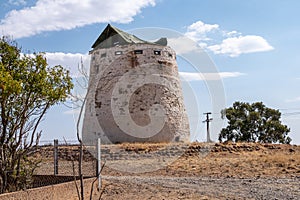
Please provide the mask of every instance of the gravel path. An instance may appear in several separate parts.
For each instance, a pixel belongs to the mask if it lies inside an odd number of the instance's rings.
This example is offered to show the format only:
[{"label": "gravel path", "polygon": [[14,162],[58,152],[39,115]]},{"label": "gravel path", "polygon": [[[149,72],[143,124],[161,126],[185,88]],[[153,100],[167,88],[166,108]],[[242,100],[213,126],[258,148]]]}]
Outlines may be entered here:
[{"label": "gravel path", "polygon": [[[279,199],[300,199],[300,178],[286,179],[265,178],[251,179],[225,178],[215,178],[193,177],[164,177],[160,176],[156,177],[130,176],[122,176],[118,177],[114,176],[103,176],[103,179],[113,184],[124,185],[123,190],[124,193],[119,193],[121,199],[127,199],[126,195],[131,195],[131,193],[144,192],[144,195],[137,195],[138,199],[152,199],[149,197],[155,197],[158,199],[164,199],[163,196],[154,196],[157,194],[161,195],[164,191],[156,191],[159,190],[165,190],[171,194],[171,191],[177,191],[174,197],[168,196],[171,199],[188,199],[190,194],[197,194],[204,199]],[[155,192],[152,196],[148,193],[152,191]],[[178,195],[180,191],[184,194]],[[144,188],[146,188],[146,193]],[[109,192],[107,194],[109,197]]]}]

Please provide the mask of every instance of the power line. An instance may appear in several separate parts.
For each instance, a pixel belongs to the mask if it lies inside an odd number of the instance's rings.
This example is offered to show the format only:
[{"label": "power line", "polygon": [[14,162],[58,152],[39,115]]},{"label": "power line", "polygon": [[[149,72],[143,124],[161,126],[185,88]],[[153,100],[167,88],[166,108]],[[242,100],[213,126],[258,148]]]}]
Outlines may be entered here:
[{"label": "power line", "polygon": [[300,115],[300,112],[291,112],[289,113],[283,113],[282,115],[286,116],[299,115]]},{"label": "power line", "polygon": [[300,110],[300,108],[280,108],[277,110]]}]

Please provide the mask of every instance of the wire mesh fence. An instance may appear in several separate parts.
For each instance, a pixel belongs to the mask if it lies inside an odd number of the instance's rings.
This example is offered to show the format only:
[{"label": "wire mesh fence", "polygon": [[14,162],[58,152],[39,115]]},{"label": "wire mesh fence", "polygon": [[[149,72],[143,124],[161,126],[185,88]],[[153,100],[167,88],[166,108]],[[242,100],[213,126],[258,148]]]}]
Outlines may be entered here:
[{"label": "wire mesh fence", "polygon": [[[41,186],[54,184],[73,180],[78,179],[79,175],[79,162],[80,146],[78,142],[70,141],[57,141],[57,145],[54,141],[41,141],[41,145],[37,148],[34,154],[34,159],[39,159],[39,164],[34,173],[34,182],[33,187],[37,187]],[[95,146],[88,146],[84,145],[83,148],[82,173],[84,178],[91,177],[95,177],[97,174],[97,160],[95,156]]]}]

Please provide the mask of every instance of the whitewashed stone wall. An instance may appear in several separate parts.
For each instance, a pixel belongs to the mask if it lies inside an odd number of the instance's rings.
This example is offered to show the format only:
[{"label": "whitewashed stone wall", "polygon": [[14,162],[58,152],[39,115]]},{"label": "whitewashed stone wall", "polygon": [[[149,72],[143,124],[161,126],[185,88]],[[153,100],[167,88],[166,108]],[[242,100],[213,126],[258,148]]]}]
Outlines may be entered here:
[{"label": "whitewashed stone wall", "polygon": [[106,49],[94,49],[91,53],[90,79],[83,126],[83,138],[84,142],[95,141],[97,137],[101,137],[101,142],[106,144],[111,143],[134,142],[185,142],[189,141],[189,125],[183,99],[176,60],[176,54],[170,47],[157,45],[145,44],[135,44],[133,45],[116,46]]}]

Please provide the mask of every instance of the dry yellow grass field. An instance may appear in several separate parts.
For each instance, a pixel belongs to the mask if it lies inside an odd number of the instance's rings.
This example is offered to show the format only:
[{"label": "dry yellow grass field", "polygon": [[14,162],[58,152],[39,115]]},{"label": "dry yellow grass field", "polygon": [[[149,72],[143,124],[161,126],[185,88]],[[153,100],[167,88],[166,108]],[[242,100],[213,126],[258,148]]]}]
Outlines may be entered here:
[{"label": "dry yellow grass field", "polygon": [[[245,143],[230,143],[226,144],[216,143],[209,147],[208,151],[201,152],[201,148],[208,144],[202,143],[192,143],[182,155],[176,159],[170,164],[162,169],[150,173],[153,174],[160,175],[183,176],[196,176],[219,177],[253,178],[264,177],[295,177],[300,176],[300,146],[293,145],[273,144]],[[135,152],[137,154],[143,154],[154,151],[161,148],[162,144],[121,144],[121,148]],[[115,174],[112,169],[108,168],[104,170],[104,174],[111,175]],[[117,172],[119,175],[123,174],[128,175],[128,173]],[[144,175],[149,175],[148,173],[144,173]]]},{"label": "dry yellow grass field", "polygon": [[[112,156],[108,160],[102,172],[103,180],[103,199],[275,199],[300,199],[300,146],[294,145],[247,143],[229,143],[225,144],[221,143],[193,143],[189,144],[129,144],[109,145],[101,146],[105,156]],[[167,156],[172,156],[172,151],[170,149],[181,149],[185,149],[179,154],[175,155],[175,159],[168,163],[163,163],[159,169],[141,173],[133,173],[127,170],[118,170],[112,166],[119,166],[123,169],[132,165],[137,165],[138,170],[152,161],[159,162],[163,162]],[[64,163],[68,167],[60,168],[60,173],[65,174],[72,174],[70,159],[65,158],[77,157],[72,154],[78,155],[78,147],[74,146],[59,147],[65,154],[61,154],[60,163]],[[53,167],[51,147],[38,152],[38,157],[43,158],[43,162],[37,171],[41,173],[46,171],[51,173]],[[89,158],[83,162],[83,169],[85,173],[90,172],[94,169]],[[166,149],[167,145],[169,149],[166,153],[158,154],[156,153],[162,149]],[[99,194],[99,193],[94,195],[97,200]],[[123,153],[118,156],[116,152]]]}]

